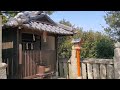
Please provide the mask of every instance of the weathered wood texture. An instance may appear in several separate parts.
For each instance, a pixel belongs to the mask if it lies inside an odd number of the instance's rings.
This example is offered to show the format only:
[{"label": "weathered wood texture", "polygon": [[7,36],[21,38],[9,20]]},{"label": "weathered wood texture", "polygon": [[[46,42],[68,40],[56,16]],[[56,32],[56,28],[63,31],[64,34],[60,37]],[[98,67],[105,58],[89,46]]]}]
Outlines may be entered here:
[{"label": "weathered wood texture", "polygon": [[64,69],[63,66],[63,62],[62,62],[60,63],[59,64],[59,73],[60,77],[64,77],[63,70]]},{"label": "weathered wood texture", "polygon": [[56,69],[56,51],[54,50],[41,50],[41,60],[44,61],[44,62],[47,68],[48,66],[50,70],[50,71],[54,71],[55,73]]},{"label": "weathered wood texture", "polygon": [[36,72],[37,68],[36,59],[40,59],[38,58],[37,58],[32,57],[39,54],[39,52],[34,50],[32,51],[29,50],[21,52],[23,53],[22,67],[22,73],[21,71],[22,77],[20,78],[23,78],[35,75],[37,74],[37,70]]},{"label": "weathered wood texture", "polygon": [[7,71],[7,78],[17,78],[18,74],[19,76],[18,71],[18,57],[17,53],[18,55],[17,51],[18,53],[17,44],[17,31],[16,30],[12,30],[13,28],[9,29],[7,29],[2,31],[2,61],[7,64],[8,64]]},{"label": "weathered wood texture", "polygon": [[2,35],[2,52],[3,62],[8,64],[7,71],[7,78],[13,79],[15,78],[19,79],[24,78],[31,77],[37,74],[37,67],[41,64],[38,62],[44,62],[45,65],[47,69],[45,70],[48,72],[52,71],[53,72],[57,71],[56,70],[56,48],[53,49],[49,48],[43,49],[43,47],[41,45],[42,41],[41,43],[41,36],[37,36],[36,41],[34,42],[27,42],[23,41],[22,35],[20,34],[24,33],[20,30],[17,30],[17,28],[9,28],[11,29],[7,29],[3,30]]},{"label": "weathered wood texture", "polygon": [[22,70],[21,74],[22,72],[22,77],[20,78],[26,78],[35,76],[38,72],[37,71],[37,67],[43,63],[44,63],[45,67],[46,67],[45,72],[48,72],[55,71],[56,67],[54,65],[56,64],[55,60],[56,60],[55,54],[56,56],[56,51],[54,50],[41,50],[40,52],[39,48],[37,51],[37,46],[35,50],[24,50],[24,46],[25,46],[23,43],[23,50],[22,54],[23,52],[22,66]]},{"label": "weathered wood texture", "polygon": [[68,65],[68,60],[64,59],[59,59],[59,65],[58,63],[59,67],[59,71],[58,69],[59,73],[60,78],[61,77],[68,78],[69,74],[69,68],[68,67],[69,63]]}]

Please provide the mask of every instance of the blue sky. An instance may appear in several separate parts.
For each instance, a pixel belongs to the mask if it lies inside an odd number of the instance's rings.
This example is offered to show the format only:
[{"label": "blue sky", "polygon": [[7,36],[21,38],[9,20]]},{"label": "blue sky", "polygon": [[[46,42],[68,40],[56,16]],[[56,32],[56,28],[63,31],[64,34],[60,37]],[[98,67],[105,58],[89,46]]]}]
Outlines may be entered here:
[{"label": "blue sky", "polygon": [[95,31],[105,32],[104,31],[102,27],[103,26],[107,27],[105,26],[107,26],[105,21],[104,18],[105,12],[103,11],[58,11],[54,13],[50,16],[54,21],[58,22],[64,18],[65,19],[68,21],[69,21],[73,24],[75,24],[75,26],[82,27],[83,27],[84,32],[85,31],[89,31],[91,29]]}]

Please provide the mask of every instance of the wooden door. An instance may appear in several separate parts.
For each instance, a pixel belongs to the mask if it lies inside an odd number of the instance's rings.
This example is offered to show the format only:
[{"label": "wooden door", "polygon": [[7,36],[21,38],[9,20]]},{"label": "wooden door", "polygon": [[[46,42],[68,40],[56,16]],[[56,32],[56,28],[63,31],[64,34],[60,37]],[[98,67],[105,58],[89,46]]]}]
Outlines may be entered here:
[{"label": "wooden door", "polygon": [[41,54],[40,56],[40,39],[37,39],[34,41],[31,40],[31,42],[29,38],[29,41],[27,41],[23,40],[22,43],[22,61],[21,65],[20,74],[21,75],[20,78],[32,78],[36,76],[37,72],[38,65],[37,64],[41,59],[40,58]]}]

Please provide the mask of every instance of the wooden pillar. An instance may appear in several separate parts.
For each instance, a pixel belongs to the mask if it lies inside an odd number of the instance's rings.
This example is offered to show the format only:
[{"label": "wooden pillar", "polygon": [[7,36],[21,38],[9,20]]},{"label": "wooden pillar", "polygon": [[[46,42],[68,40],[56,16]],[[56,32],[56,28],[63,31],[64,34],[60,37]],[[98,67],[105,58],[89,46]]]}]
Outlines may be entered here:
[{"label": "wooden pillar", "polygon": [[115,79],[120,79],[120,42],[116,42],[118,43],[115,43],[114,56],[114,67]]},{"label": "wooden pillar", "polygon": [[58,78],[58,51],[57,53],[58,45],[58,38],[59,37],[55,36],[55,44],[56,56],[56,75]]},{"label": "wooden pillar", "polygon": [[19,50],[19,72],[20,78],[24,78],[22,76],[23,71],[21,70],[23,69],[22,62],[22,38],[21,29],[18,29],[19,34],[18,32],[19,36],[18,34],[19,37],[18,39],[19,39],[18,45],[19,49],[18,52]]},{"label": "wooden pillar", "polygon": [[21,32],[19,30],[19,64],[22,64],[22,41]]},{"label": "wooden pillar", "polygon": [[21,37],[22,39],[21,35],[21,31],[18,27],[17,29],[17,44],[16,42],[17,46],[17,52],[16,50],[17,54],[17,74],[16,78],[22,78],[21,73],[22,73],[21,69],[22,71],[22,46]]},{"label": "wooden pillar", "polygon": [[2,16],[0,14],[0,63],[2,63]]}]

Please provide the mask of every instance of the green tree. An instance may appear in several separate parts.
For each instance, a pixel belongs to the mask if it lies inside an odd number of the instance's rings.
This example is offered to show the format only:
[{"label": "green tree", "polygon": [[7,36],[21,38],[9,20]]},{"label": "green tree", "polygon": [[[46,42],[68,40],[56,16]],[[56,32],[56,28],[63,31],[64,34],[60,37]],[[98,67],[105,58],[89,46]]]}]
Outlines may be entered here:
[{"label": "green tree", "polygon": [[65,19],[61,19],[63,20],[59,21],[60,24],[62,24],[72,27],[73,26],[70,22]]},{"label": "green tree", "polygon": [[97,38],[95,37],[95,33],[91,30],[88,32],[83,32],[82,38],[84,42],[83,41],[81,48],[82,46],[81,53],[81,57],[86,58],[91,58],[96,57],[95,47],[96,47]]},{"label": "green tree", "polygon": [[[83,31],[83,29],[79,27],[75,28],[75,29],[77,33],[73,36],[68,36],[60,37],[58,38],[59,44],[58,52],[59,56],[59,58],[64,58],[62,57],[69,59],[71,55],[72,42],[71,44],[71,42],[73,38],[81,38],[83,42],[81,46],[82,47],[81,50],[81,58],[112,58],[113,56],[113,42],[109,37],[109,36],[104,34],[100,32],[95,32],[92,30],[87,31]],[[65,25],[72,26],[73,26],[70,22],[64,19],[60,21],[60,23]]]},{"label": "green tree", "polygon": [[107,11],[105,16],[104,17],[105,20],[107,25],[109,26],[105,28],[105,30],[113,40],[120,41],[120,11]]},{"label": "green tree", "polygon": [[[61,36],[63,37],[59,36],[58,39],[58,43],[59,45],[58,50],[59,58],[65,58],[69,59],[71,55],[71,51],[72,43],[71,45],[72,37],[73,36]],[[68,21],[64,19],[62,20],[58,23],[62,24],[72,27],[72,24]]]},{"label": "green tree", "polygon": [[114,54],[114,48],[112,40],[111,40],[108,38],[103,38],[97,42],[96,46],[96,50],[97,56],[95,57],[100,58],[113,58]]},{"label": "green tree", "polygon": [[114,51],[113,46],[113,41],[106,35],[100,32],[95,32],[92,30],[86,31],[88,32],[77,29],[79,30],[78,33],[73,37],[80,38],[81,38],[83,42],[81,46],[82,47],[81,50],[81,58],[112,58],[113,56],[113,49]]},{"label": "green tree", "polygon": [[19,11],[2,11],[1,10],[0,15],[2,15],[2,22],[3,24],[7,22],[10,17],[14,17]]}]

